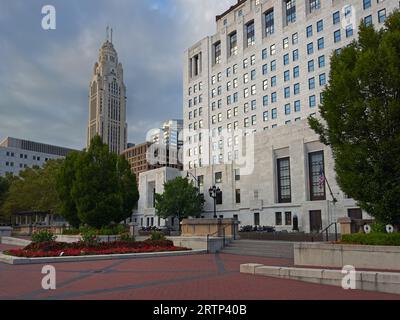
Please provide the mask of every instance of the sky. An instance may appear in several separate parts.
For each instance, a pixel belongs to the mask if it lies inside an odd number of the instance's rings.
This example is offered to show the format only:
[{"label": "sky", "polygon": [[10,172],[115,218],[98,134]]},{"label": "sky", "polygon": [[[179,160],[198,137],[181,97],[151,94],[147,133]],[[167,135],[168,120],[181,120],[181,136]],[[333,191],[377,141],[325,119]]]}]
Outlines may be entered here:
[{"label": "sky", "polygon": [[[8,136],[78,149],[84,148],[86,144],[88,109],[88,88],[92,75],[93,66],[98,57],[99,50],[106,37],[106,25],[113,27],[113,42],[124,69],[124,79],[127,90],[127,104],[128,142],[139,143],[144,141],[148,130],[159,127],[164,120],[182,119],[182,93],[183,54],[186,49],[206,36],[214,34],[216,29],[215,16],[229,8],[237,0],[45,0],[0,0],[0,140]],[[42,8],[46,5],[53,5],[56,10],[56,30],[46,30],[42,29]]]}]

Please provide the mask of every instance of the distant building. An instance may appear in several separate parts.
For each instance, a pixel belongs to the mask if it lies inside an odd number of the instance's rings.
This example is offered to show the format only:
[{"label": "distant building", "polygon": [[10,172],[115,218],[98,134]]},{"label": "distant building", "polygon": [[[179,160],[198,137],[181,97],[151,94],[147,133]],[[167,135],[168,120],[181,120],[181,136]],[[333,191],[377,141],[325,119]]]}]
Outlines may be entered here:
[{"label": "distant building", "polygon": [[49,159],[58,159],[66,157],[67,154],[75,150],[57,146],[9,137],[8,137],[0,143],[0,176],[4,176],[8,173],[15,175],[18,175],[20,171],[32,166],[43,166]]},{"label": "distant building", "polygon": [[179,148],[183,146],[183,139],[182,135],[183,127],[183,120],[170,120],[163,123],[161,128],[150,133],[150,142],[172,146],[178,147]]},{"label": "distant building", "polygon": [[126,149],[127,143],[126,103],[126,88],[123,79],[123,70],[122,65],[118,60],[118,55],[112,43],[112,34],[110,42],[107,35],[107,39],[100,49],[99,60],[95,63],[93,71],[93,77],[90,83],[89,94],[89,116],[87,145],[89,146],[91,141],[95,135],[99,135],[104,143],[109,145],[110,151],[120,154]]},{"label": "distant building", "polygon": [[170,147],[165,145],[147,142],[146,143],[139,144],[127,149],[123,152],[123,156],[127,159],[131,166],[132,172],[135,173],[137,181],[139,182],[139,175],[144,172],[163,167],[175,168],[182,171],[182,165],[179,161],[178,156],[178,149],[174,147]]}]

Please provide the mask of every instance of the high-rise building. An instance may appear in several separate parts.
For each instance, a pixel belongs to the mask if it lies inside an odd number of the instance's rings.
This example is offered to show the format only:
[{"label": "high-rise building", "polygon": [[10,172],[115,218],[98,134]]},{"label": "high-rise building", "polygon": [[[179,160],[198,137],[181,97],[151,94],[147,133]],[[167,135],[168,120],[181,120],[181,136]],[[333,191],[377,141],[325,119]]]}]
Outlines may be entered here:
[{"label": "high-rise building", "polygon": [[[295,226],[306,232],[321,230],[343,216],[368,217],[367,213],[361,211],[354,200],[347,197],[337,185],[333,158],[330,148],[320,143],[319,138],[307,125],[308,116],[319,117],[318,106],[323,98],[321,94],[329,80],[330,57],[356,39],[360,21],[381,29],[387,15],[400,5],[398,1],[382,0],[350,0],[346,2],[339,0],[326,1],[316,0],[241,0],[216,18],[217,33],[198,41],[185,52],[184,81],[184,168],[197,178],[199,188],[207,200],[205,208],[207,214],[212,217],[213,211],[213,199],[208,196],[208,188],[216,184],[222,191],[217,200],[217,214],[229,218],[238,218],[242,224],[253,225],[273,226],[280,230],[292,230]],[[243,140],[249,140],[250,154],[243,164]]]},{"label": "high-rise building", "polygon": [[19,172],[29,167],[37,166],[41,167],[49,160],[64,158],[69,153],[77,150],[30,141],[8,137],[1,142],[0,143],[0,176],[4,176],[7,174],[19,175]]},{"label": "high-rise building", "polygon": [[126,88],[123,79],[123,67],[119,62],[117,53],[112,42],[112,29],[111,32],[111,39],[109,39],[107,30],[107,39],[100,49],[98,61],[95,64],[93,70],[93,77],[90,83],[89,90],[89,111],[88,134],[87,145],[89,146],[91,141],[95,135],[99,135],[104,143],[108,144],[111,152],[120,154],[126,149],[127,143],[126,103]]},{"label": "high-rise building", "polygon": [[182,139],[183,131],[183,120],[170,120],[163,123],[161,128],[152,131],[150,134],[149,142],[171,146],[178,148],[181,148],[183,145],[183,137]]}]

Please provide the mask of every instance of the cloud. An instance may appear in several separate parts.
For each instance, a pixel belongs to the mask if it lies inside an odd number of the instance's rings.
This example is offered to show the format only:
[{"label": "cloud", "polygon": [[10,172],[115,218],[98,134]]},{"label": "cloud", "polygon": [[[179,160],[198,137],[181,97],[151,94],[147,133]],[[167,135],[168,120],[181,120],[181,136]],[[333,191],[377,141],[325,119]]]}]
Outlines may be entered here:
[{"label": "cloud", "polygon": [[12,136],[81,149],[86,145],[86,129],[88,113],[88,85],[92,75],[93,66],[98,56],[98,51],[105,38],[105,27],[110,24],[114,29],[114,43],[124,68],[125,83],[127,87],[128,108],[129,142],[139,143],[144,141],[147,131],[158,126],[167,119],[182,118],[182,61],[184,50],[202,38],[215,32],[215,17],[237,1],[233,0],[161,0],[156,1],[138,0],[99,0],[95,2],[88,0],[52,1],[57,11],[57,30],[45,31],[41,29],[41,8],[43,4],[40,0],[23,1],[17,0],[3,2],[0,14],[0,58],[3,62],[0,66],[0,137]]}]

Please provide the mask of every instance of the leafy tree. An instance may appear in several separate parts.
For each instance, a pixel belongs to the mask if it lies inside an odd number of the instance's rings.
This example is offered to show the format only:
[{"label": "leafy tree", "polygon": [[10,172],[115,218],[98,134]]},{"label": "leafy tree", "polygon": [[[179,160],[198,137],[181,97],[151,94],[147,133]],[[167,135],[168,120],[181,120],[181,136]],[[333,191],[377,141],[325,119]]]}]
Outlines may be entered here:
[{"label": "leafy tree", "polygon": [[63,160],[49,160],[43,168],[38,167],[28,168],[20,172],[19,176],[9,177],[9,188],[5,198],[1,209],[5,217],[9,218],[13,213],[25,211],[38,211],[49,212],[53,214],[58,214],[60,201],[56,189],[56,182],[55,178],[59,169],[62,164]]},{"label": "leafy tree", "polygon": [[56,185],[57,189],[60,199],[60,215],[64,217],[69,223],[72,227],[77,228],[80,226],[80,221],[77,210],[74,200],[72,196],[72,187],[75,180],[75,175],[77,160],[79,156],[79,152],[70,152],[67,156],[63,165],[60,169],[56,178]]},{"label": "leafy tree", "polygon": [[129,164],[123,157],[109,152],[108,146],[104,144],[98,135],[92,141],[90,148],[86,151],[76,154],[71,154],[67,159],[64,166],[61,170],[58,179],[58,189],[60,193],[62,201],[62,212],[64,216],[72,225],[77,226],[79,223],[88,225],[92,227],[99,228],[124,220],[132,214],[132,210],[139,197],[137,187],[135,175],[131,172]]},{"label": "leafy tree", "polygon": [[10,219],[6,219],[6,215],[4,211],[2,208],[3,205],[7,196],[9,189],[13,179],[13,176],[9,174],[7,174],[6,177],[1,177],[0,175],[0,222],[2,221],[4,222]]},{"label": "leafy tree", "polygon": [[400,223],[400,50],[400,14],[397,10],[386,20],[385,28],[379,31],[361,24],[358,40],[342,50],[340,54],[334,55],[331,62],[330,83],[323,93],[323,101],[320,107],[320,111],[323,121],[313,118],[309,118],[309,124],[320,136],[322,142],[332,147],[338,184],[345,193],[357,200],[360,206],[382,223]]},{"label": "leafy tree", "polygon": [[169,181],[164,184],[164,194],[155,194],[155,207],[157,215],[163,218],[178,217],[180,222],[183,218],[194,217],[198,217],[203,212],[204,198],[187,178],[177,177],[176,179]]}]

